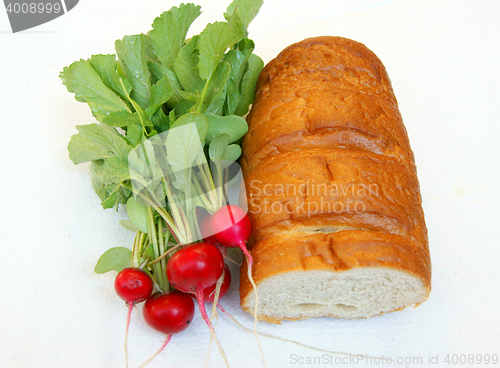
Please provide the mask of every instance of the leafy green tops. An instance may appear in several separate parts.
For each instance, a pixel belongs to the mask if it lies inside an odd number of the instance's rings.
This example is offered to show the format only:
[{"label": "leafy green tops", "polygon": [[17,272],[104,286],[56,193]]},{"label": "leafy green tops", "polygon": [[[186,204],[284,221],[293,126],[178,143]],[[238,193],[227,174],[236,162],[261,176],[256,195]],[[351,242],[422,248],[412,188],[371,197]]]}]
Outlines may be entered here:
[{"label": "leafy green tops", "polygon": [[[70,159],[76,164],[91,161],[91,180],[94,189],[101,199],[104,208],[116,207],[127,202],[132,195],[128,157],[132,150],[146,140],[188,120],[207,125],[202,138],[202,145],[216,144],[212,150],[219,156],[236,160],[241,152],[240,148],[229,148],[231,143],[238,142],[248,129],[243,118],[252,102],[257,78],[263,66],[262,60],[253,54],[254,44],[247,36],[249,23],[254,18],[262,4],[262,0],[234,0],[224,15],[226,21],[208,24],[201,34],[186,39],[190,25],[201,14],[200,7],[193,4],[182,4],[167,11],[154,20],[151,30],[145,34],[126,36],[115,43],[116,55],[93,55],[90,59],[77,61],[64,69],[60,76],[68,91],[74,93],[77,100],[88,104],[93,115],[99,123],[77,126],[79,133],[73,136],[68,146]],[[171,151],[169,159],[174,166],[192,152],[189,142],[174,141],[175,133],[167,143],[167,151]]]}]

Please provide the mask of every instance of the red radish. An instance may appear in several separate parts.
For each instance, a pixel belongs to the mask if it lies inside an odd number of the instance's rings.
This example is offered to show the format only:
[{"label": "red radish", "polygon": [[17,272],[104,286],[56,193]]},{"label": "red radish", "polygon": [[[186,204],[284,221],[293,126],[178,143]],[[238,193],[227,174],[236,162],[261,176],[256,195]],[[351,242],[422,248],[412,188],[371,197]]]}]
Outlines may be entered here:
[{"label": "red radish", "polygon": [[215,239],[212,233],[210,226],[210,220],[211,216],[207,213],[202,219],[200,223],[200,230],[204,241],[213,245],[219,245],[219,243]]},{"label": "red radish", "polygon": [[117,276],[114,283],[115,290],[118,296],[129,304],[135,304],[144,301],[151,295],[153,288],[153,282],[150,276],[145,272],[137,268],[128,267],[122,270]]},{"label": "red radish", "polygon": [[215,238],[212,232],[210,224],[211,216],[208,212],[202,217],[202,219],[200,222],[200,228],[201,234],[203,238],[203,241],[211,244],[217,246],[219,250],[222,254],[224,258],[227,258],[227,249],[223,246],[221,246],[217,240]]},{"label": "red radish", "polygon": [[178,251],[172,255],[167,264],[167,276],[171,284],[180,291],[188,292],[196,295],[200,312],[215,340],[221,354],[227,366],[229,366],[227,359],[221,346],[216,336],[210,320],[207,315],[204,303],[204,295],[203,290],[210,286],[213,286],[222,275],[224,266],[223,256],[216,246],[205,242],[201,242],[189,246]]},{"label": "red radish", "polygon": [[149,297],[144,305],[143,314],[145,320],[148,325],[156,330],[167,334],[166,340],[159,350],[147,361],[140,368],[144,367],[160,354],[167,345],[171,339],[173,334],[181,332],[187,328],[193,319],[194,315],[194,303],[189,294],[184,293],[177,291],[173,291],[166,293],[158,292]]},{"label": "red radish", "polygon": [[180,332],[187,328],[192,321],[194,316],[194,303],[192,299],[188,294],[176,291],[172,291],[168,293],[156,293],[147,299],[143,311],[144,318],[147,324],[153,328],[159,331],[169,335],[175,334]]},{"label": "red radish", "polygon": [[126,365],[128,368],[128,351],[127,346],[128,334],[131,317],[131,315],[134,305],[147,299],[151,294],[153,290],[153,282],[150,276],[145,272],[137,268],[128,267],[118,273],[114,283],[115,291],[120,298],[126,301],[128,308],[125,335],[125,355]]},{"label": "red radish", "polygon": [[171,284],[177,289],[184,292],[195,293],[215,284],[222,274],[224,266],[223,257],[217,247],[208,243],[200,242],[189,246],[178,251],[172,255],[167,264],[167,276]]},{"label": "red radish", "polygon": [[248,240],[251,234],[251,225],[249,217],[241,207],[234,205],[228,205],[221,208],[210,217],[210,227],[214,235],[213,236],[217,242],[226,247],[235,247],[246,248],[245,244]]},{"label": "red radish", "polygon": [[214,238],[222,245],[228,247],[239,247],[242,251],[246,258],[248,268],[247,269],[248,278],[253,288],[255,295],[254,320],[254,333],[265,364],[265,360],[257,333],[257,321],[258,299],[257,288],[252,275],[253,259],[246,246],[246,242],[249,240],[251,233],[251,222],[246,212],[241,207],[234,205],[226,205],[213,214],[212,214],[210,222],[211,229],[214,234]]},{"label": "red radish", "polygon": [[[228,266],[226,265],[225,264],[224,271],[224,277],[223,282],[220,289],[219,295],[219,299],[223,297],[227,292],[231,284],[231,274]],[[208,287],[203,290],[204,298],[205,302],[213,302],[215,297],[216,284],[213,285]]]}]

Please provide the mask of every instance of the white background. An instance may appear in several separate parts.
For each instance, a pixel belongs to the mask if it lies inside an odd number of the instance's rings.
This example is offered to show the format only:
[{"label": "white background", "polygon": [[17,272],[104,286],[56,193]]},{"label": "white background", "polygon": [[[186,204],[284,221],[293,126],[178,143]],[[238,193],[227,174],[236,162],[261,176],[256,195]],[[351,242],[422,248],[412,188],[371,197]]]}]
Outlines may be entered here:
[{"label": "white background", "polygon": [[[406,363],[391,366],[427,367],[429,356],[438,357],[441,367],[447,354],[500,354],[499,242],[500,118],[500,2],[492,1],[267,0],[249,30],[256,44],[256,53],[267,62],[288,45],[311,36],[338,35],[358,40],[373,50],[385,64],[392,81],[415,154],[428,228],[433,268],[433,289],[428,301],[421,306],[365,320],[338,320],[325,318],[275,325],[260,323],[259,330],[330,350],[375,356],[407,358]],[[0,227],[0,367],[124,367],[123,342],[126,308],[113,292],[114,274],[97,275],[92,272],[99,255],[112,246],[130,246],[134,235],[117,224],[125,216],[123,211],[103,210],[89,183],[88,165],[73,166],[65,148],[77,125],[94,122],[87,105],[78,103],[59,81],[58,74],[70,62],[98,53],[112,53],[115,40],[125,35],[148,31],[154,18],[178,2],[154,0],[82,0],[72,11],[54,21],[18,34],[11,34],[6,13],[0,8],[0,114],[1,194]],[[210,335],[199,317],[190,328],[172,339],[170,345],[149,367],[203,367]],[[260,367],[262,362],[253,335],[242,331],[222,316],[216,329],[232,367]],[[158,349],[164,337],[144,325],[140,309],[133,313],[129,346],[131,367],[137,367]],[[322,358],[322,353],[261,337],[268,367],[337,366],[333,364],[302,364],[292,356]],[[220,19],[229,1],[198,1],[203,11],[189,34],[199,33],[206,23]],[[235,282],[224,304],[247,327],[253,320],[239,309],[236,277]],[[213,346],[208,367],[222,367],[222,360]],[[344,366],[382,366],[362,361]],[[422,357],[422,364],[418,364],[407,357]]]}]

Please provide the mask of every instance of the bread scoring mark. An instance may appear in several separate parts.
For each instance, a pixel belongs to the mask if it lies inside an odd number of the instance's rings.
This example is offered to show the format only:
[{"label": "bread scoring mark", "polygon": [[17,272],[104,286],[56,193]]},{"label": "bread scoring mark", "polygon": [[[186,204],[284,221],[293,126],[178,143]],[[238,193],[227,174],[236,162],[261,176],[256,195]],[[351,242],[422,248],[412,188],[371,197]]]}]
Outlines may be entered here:
[{"label": "bread scoring mark", "polygon": [[[254,166],[254,157],[262,159],[267,143],[276,144],[276,140],[281,140],[286,145],[286,138],[295,133],[302,132],[304,137],[314,135],[322,129],[327,128],[353,128],[352,135],[347,143],[353,148],[357,145],[362,149],[409,158],[413,162],[413,157],[397,105],[396,101],[388,101],[375,96],[367,97],[369,101],[358,101],[360,96],[367,93],[357,90],[346,90],[339,86],[330,85],[327,90],[323,91],[323,98],[319,100],[315,96],[320,92],[317,86],[303,87],[298,93],[292,86],[288,85],[274,90],[266,97],[257,98],[254,108],[248,118],[249,126],[249,133],[245,140],[246,149],[244,155],[249,165]],[[325,105],[325,99],[331,103],[337,103],[335,100],[352,102],[344,102],[342,110],[337,112],[334,117],[323,108],[316,108],[318,103]],[[276,114],[275,110],[278,106],[287,105],[290,109],[294,95],[301,102],[296,106],[298,115],[291,114],[289,109],[283,114]],[[283,118],[292,119],[295,125],[291,127],[292,133],[270,128],[275,125],[278,127],[284,124]],[[256,132],[262,129],[271,130],[259,140],[252,139]],[[325,93],[336,97],[330,101]],[[336,120],[335,116],[345,116],[340,120]],[[258,125],[253,124],[254,118],[259,121]],[[334,105],[335,110],[339,110],[340,105]],[[351,106],[354,102],[360,107]],[[370,109],[365,105],[370,102]],[[356,133],[363,136],[356,138]],[[336,145],[343,145],[340,140]],[[274,153],[268,150],[267,155]],[[353,99],[353,95],[359,96]],[[252,144],[248,145],[251,140]]]},{"label": "bread scoring mark", "polygon": [[327,264],[333,269],[338,270],[341,266],[341,262],[335,254],[333,249],[330,244],[326,237],[320,242],[310,240],[306,237],[303,238],[302,242],[298,244],[298,249],[299,251],[301,264],[304,271],[316,268],[318,264]]},{"label": "bread scoring mark", "polygon": [[398,219],[376,213],[350,214],[324,214],[308,217],[298,217],[275,222],[260,228],[254,232],[253,242],[258,242],[276,236],[285,236],[289,234],[292,236],[306,236],[316,234],[331,234],[346,231],[372,231],[409,237],[417,241],[417,239],[409,228],[400,222]]},{"label": "bread scoring mark", "polygon": [[[250,200],[250,214],[256,222],[254,225],[256,230],[276,222],[292,218],[301,219],[319,214],[332,213],[361,212],[365,213],[376,212],[384,216],[397,219],[409,232],[416,231],[415,237],[422,237],[423,224],[418,223],[412,216],[413,210],[420,205],[419,191],[409,194],[405,189],[418,187],[415,175],[409,168],[395,160],[384,156],[348,151],[336,150],[312,149],[270,157],[255,170],[246,175],[247,190]],[[298,187],[300,191],[293,193],[276,190],[281,183]],[[375,171],[371,168],[376,164],[390,165]],[[268,209],[262,207],[263,201],[267,201]],[[286,208],[281,208],[280,204],[288,203]],[[337,160],[338,154],[342,157],[341,161]]]},{"label": "bread scoring mark", "polygon": [[242,157],[245,161],[244,168],[244,173],[246,174],[268,157],[285,153],[303,150],[312,148],[337,149],[347,149],[362,152],[391,157],[400,160],[406,155],[402,148],[391,144],[384,138],[375,136],[355,128],[349,127],[331,127],[319,129],[312,134],[308,134],[304,132],[295,132],[284,135],[273,140],[263,145],[248,162],[247,156]]}]

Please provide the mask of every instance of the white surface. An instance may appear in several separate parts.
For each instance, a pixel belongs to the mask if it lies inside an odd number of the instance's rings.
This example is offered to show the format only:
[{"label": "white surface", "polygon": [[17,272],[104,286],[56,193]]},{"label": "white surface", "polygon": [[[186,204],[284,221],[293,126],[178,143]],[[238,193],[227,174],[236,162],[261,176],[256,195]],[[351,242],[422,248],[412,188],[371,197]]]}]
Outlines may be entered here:
[{"label": "white surface", "polygon": [[[340,35],[363,42],[382,59],[391,78],[416,158],[428,227],[433,268],[433,290],[429,300],[418,308],[363,320],[318,319],[279,325],[259,324],[260,331],[294,339],[318,347],[357,354],[397,358],[422,357],[422,363],[408,361],[391,366],[428,367],[429,356],[438,356],[441,367],[446,354],[500,354],[499,281],[499,206],[500,73],[497,65],[500,58],[500,3],[492,1],[434,1],[316,0],[302,1],[268,0],[250,28],[250,37],[256,41],[256,52],[267,62],[287,45],[313,35]],[[94,122],[87,106],[77,102],[59,81],[58,72],[73,61],[97,53],[112,53],[114,41],[124,35],[148,31],[154,18],[178,1],[82,0],[69,14],[21,34],[11,34],[5,11],[0,10],[0,84],[2,172],[0,186],[3,206],[0,215],[2,256],[0,292],[0,367],[124,367],[123,340],[126,309],[112,289],[113,274],[95,275],[92,268],[101,253],[112,246],[130,246],[134,235],[117,224],[124,214],[102,209],[90,185],[87,165],[74,166],[67,157],[66,145],[75,130],[74,125]],[[177,336],[150,367],[203,367],[209,343],[209,333],[199,317],[188,330]],[[216,329],[233,367],[259,367],[262,362],[252,335],[239,330],[222,316]],[[261,337],[268,367],[341,366],[334,361],[320,364],[299,364],[290,356],[323,358],[321,353]],[[133,314],[129,345],[131,367],[137,367],[161,345],[163,337],[146,327],[138,311]],[[200,32],[206,23],[220,19],[229,1],[198,1],[204,12],[189,33]],[[224,304],[247,327],[252,325],[251,317],[242,313],[238,305],[237,284]],[[223,366],[218,352],[213,346],[208,367]],[[382,366],[364,361],[346,366]]]}]

